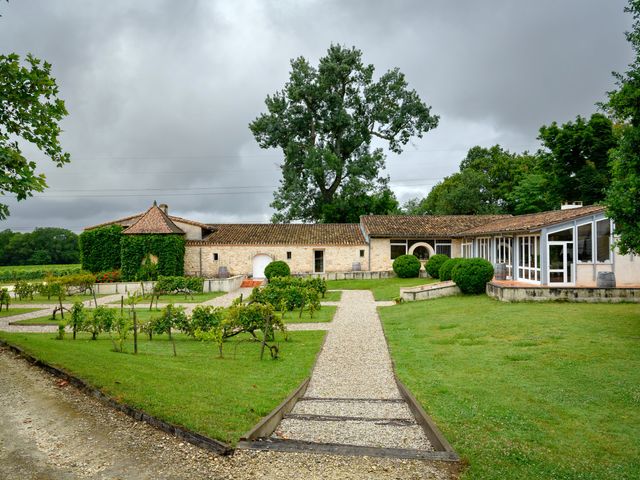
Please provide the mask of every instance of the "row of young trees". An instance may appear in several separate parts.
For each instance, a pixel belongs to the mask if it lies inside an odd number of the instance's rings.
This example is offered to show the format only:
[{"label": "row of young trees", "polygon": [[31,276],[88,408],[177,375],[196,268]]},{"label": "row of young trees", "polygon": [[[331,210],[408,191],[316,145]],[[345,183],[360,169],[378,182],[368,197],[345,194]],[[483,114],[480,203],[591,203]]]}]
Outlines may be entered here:
[{"label": "row of young trees", "polygon": [[37,228],[31,233],[12,232],[9,228],[0,232],[0,265],[37,265],[60,264],[74,264],[79,263],[78,235],[68,230],[61,228]]}]

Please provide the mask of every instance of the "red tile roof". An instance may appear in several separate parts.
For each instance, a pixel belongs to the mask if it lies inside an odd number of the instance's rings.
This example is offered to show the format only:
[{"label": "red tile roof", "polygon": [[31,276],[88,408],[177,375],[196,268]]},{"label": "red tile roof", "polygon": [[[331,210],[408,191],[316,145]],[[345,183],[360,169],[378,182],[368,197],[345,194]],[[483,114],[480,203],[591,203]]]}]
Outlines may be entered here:
[{"label": "red tile roof", "polygon": [[163,212],[155,203],[149,210],[139,217],[137,221],[127,228],[121,233],[126,234],[180,234],[184,236],[185,232],[175,225],[168,215]]},{"label": "red tile roof", "polygon": [[223,245],[354,245],[366,245],[365,240],[358,224],[218,224],[210,226],[216,230],[204,240],[205,243]]},{"label": "red tile roof", "polygon": [[421,238],[440,237],[438,238],[459,236],[461,232],[480,225],[506,218],[513,218],[508,215],[364,215],[360,219],[366,234],[372,237]]},{"label": "red tile roof", "polygon": [[540,230],[541,228],[573,220],[585,216],[599,213],[604,211],[606,207],[596,205],[569,209],[550,211],[524,215],[513,216],[509,216],[499,219],[468,229],[462,233],[466,236],[474,236],[486,234],[513,233],[528,232]]}]

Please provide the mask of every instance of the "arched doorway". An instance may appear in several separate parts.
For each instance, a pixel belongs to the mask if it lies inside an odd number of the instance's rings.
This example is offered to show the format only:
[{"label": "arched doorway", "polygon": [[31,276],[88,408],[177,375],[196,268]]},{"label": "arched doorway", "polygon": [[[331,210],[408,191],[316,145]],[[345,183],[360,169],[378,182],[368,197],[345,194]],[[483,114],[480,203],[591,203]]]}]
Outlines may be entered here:
[{"label": "arched doorway", "polygon": [[269,255],[263,254],[259,254],[253,257],[253,278],[257,279],[261,279],[265,278],[264,271],[267,265],[273,261]]},{"label": "arched doorway", "polygon": [[418,259],[422,261],[426,261],[431,256],[435,253],[432,247],[428,243],[424,242],[421,242],[414,244],[409,248],[408,253],[409,254],[415,255]]}]

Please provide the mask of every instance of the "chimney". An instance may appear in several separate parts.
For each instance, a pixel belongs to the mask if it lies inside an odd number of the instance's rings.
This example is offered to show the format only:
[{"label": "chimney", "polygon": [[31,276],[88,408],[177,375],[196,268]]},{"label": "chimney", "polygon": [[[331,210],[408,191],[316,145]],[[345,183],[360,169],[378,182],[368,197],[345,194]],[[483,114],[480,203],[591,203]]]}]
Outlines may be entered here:
[{"label": "chimney", "polygon": [[576,201],[572,202],[563,202],[561,206],[561,210],[568,210],[577,208],[581,208],[583,206],[583,202],[581,201]]},{"label": "chimney", "polygon": [[168,215],[168,205],[163,203],[164,204],[160,204],[159,207],[164,213]]}]

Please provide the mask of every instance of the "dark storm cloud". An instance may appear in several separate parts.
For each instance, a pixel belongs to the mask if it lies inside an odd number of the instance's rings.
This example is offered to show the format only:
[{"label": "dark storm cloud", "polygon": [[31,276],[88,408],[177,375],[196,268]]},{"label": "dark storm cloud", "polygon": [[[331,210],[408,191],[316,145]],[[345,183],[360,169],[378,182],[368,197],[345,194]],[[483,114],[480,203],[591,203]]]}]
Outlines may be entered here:
[{"label": "dark storm cloud", "polygon": [[543,124],[590,114],[612,84],[611,70],[623,70],[632,57],[622,32],[630,26],[622,0],[596,2],[503,0],[454,2],[448,1],[272,1],[210,2],[202,1],[15,1],[0,4],[0,42],[3,52],[31,53],[50,62],[71,115],[64,122],[63,146],[72,154],[72,164],[58,170],[31,149],[24,150],[38,161],[49,180],[50,190],[32,199],[12,205],[12,215],[0,228],[31,228],[42,225],[60,225],[76,229],[146,209],[154,199],[169,204],[172,212],[206,221],[261,221],[269,219],[271,192],[278,183],[280,152],[259,150],[246,125],[263,110],[265,96],[281,88],[287,79],[290,57],[305,56],[315,63],[331,42],[357,46],[380,73],[398,65],[410,83],[442,118],[440,127],[406,148],[404,155],[389,157],[388,168],[393,187],[402,199],[426,192],[437,180],[454,171],[470,146],[500,143],[513,150],[536,149],[536,130]]}]

